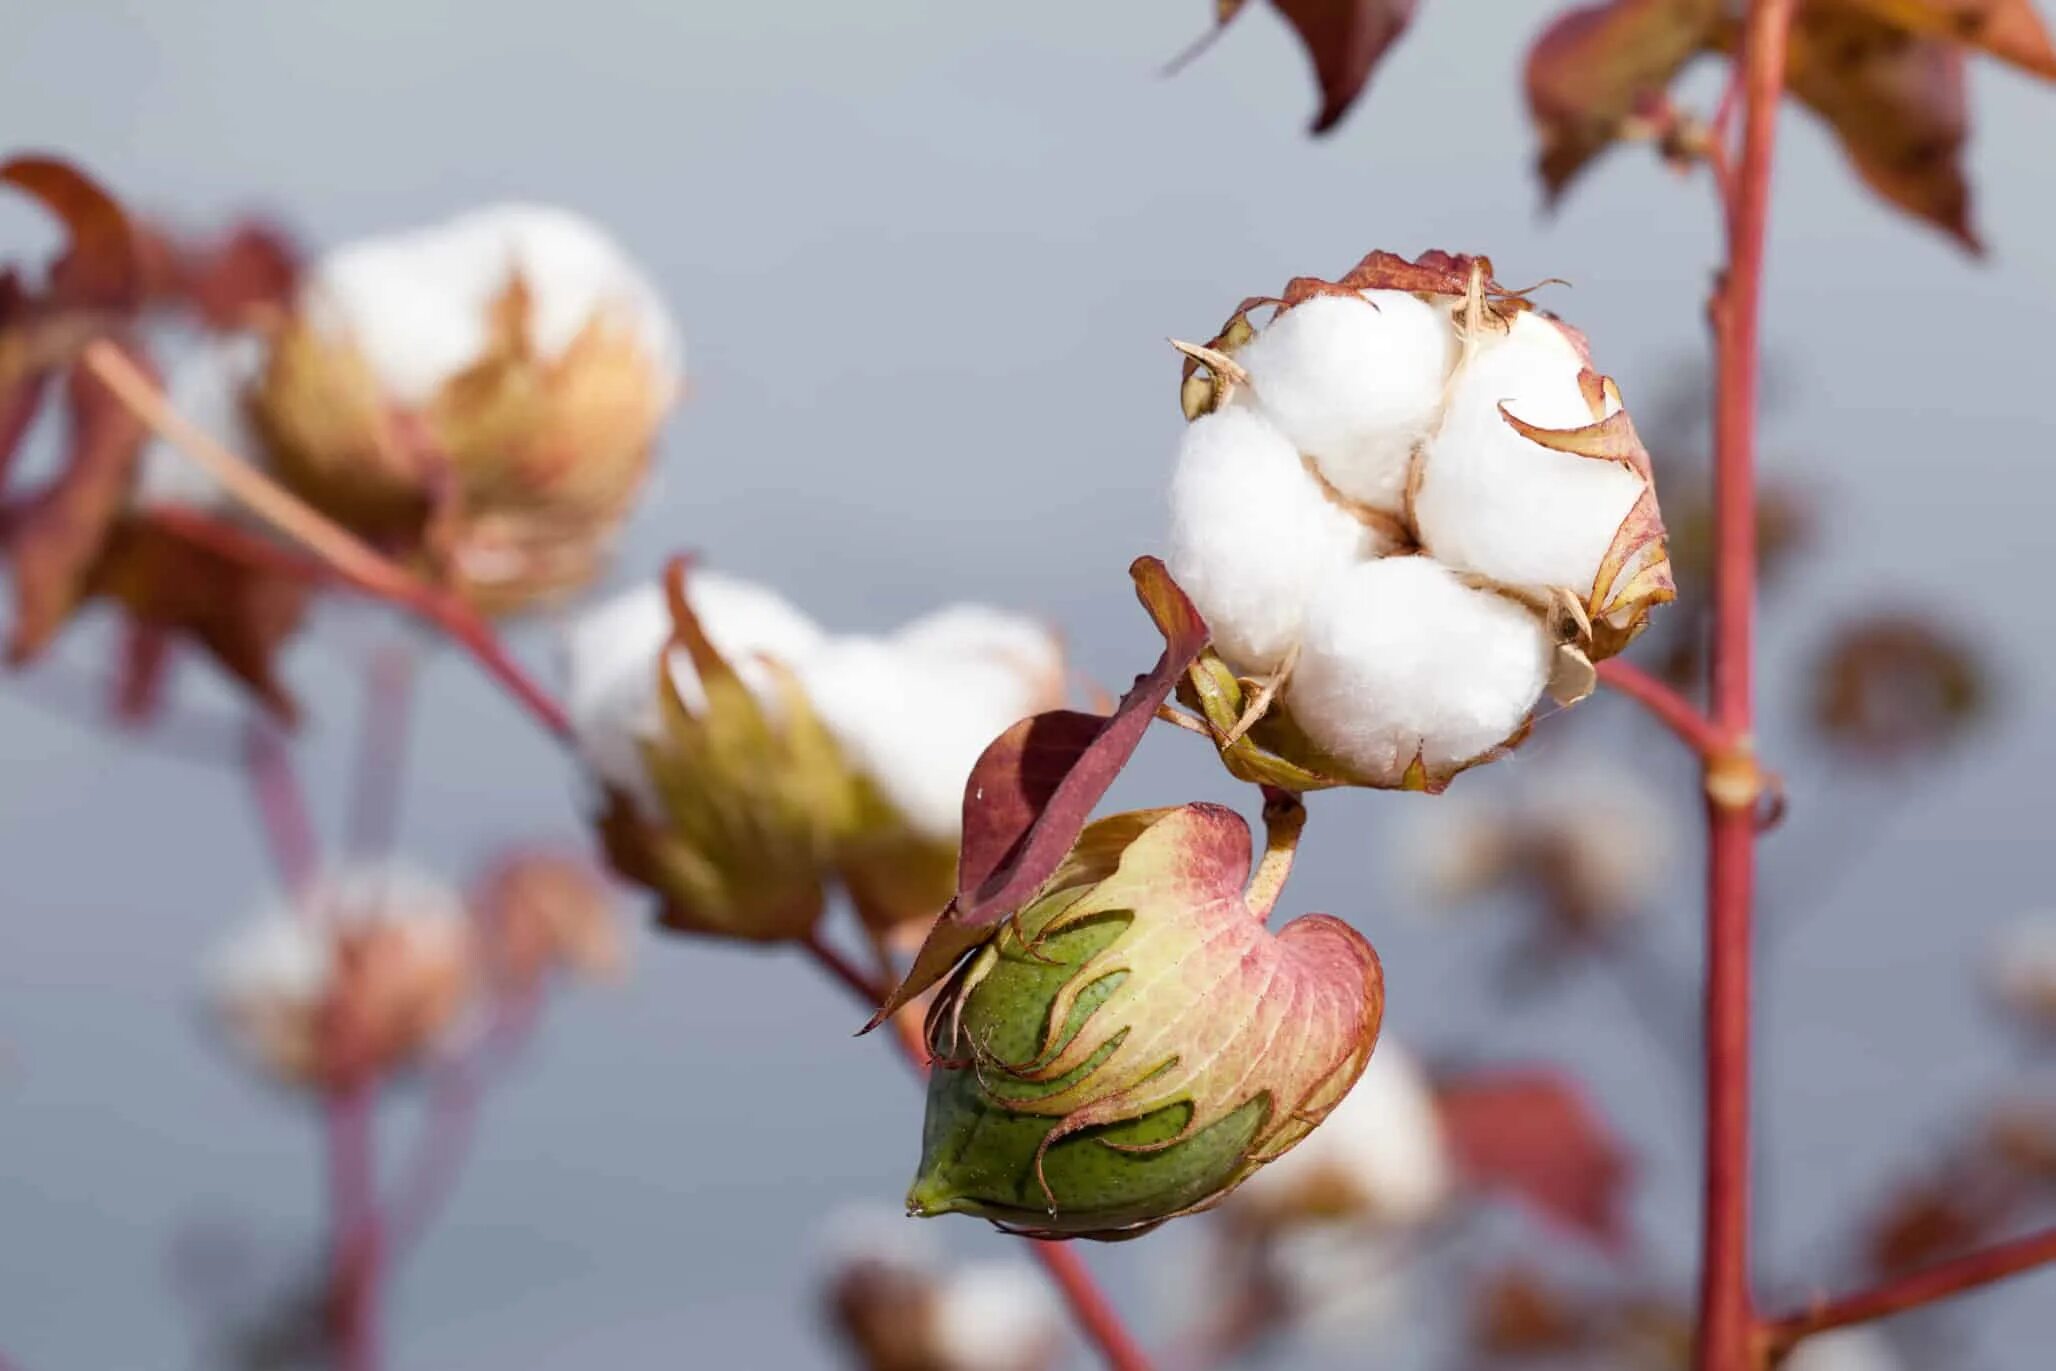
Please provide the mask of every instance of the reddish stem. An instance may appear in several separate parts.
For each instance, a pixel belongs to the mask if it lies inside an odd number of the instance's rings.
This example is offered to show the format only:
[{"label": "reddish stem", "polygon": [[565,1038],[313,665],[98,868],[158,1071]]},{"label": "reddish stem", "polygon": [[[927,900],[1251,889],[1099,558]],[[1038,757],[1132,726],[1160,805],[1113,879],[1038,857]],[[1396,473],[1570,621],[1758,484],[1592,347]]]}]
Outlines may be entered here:
[{"label": "reddish stem", "polygon": [[1716,360],[1713,613],[1711,716],[1713,727],[1735,744],[1726,756],[1709,760],[1707,796],[1709,835],[1705,1060],[1706,1076],[1703,1243],[1695,1358],[1697,1371],[1753,1371],[1761,1357],[1750,1275],[1750,1117],[1751,953],[1756,787],[1747,749],[1753,725],[1753,659],[1756,580],[1755,459],[1761,298],[1774,147],[1794,0],[1750,0],[1740,57],[1743,139],[1727,205],[1728,261],[1715,301]]},{"label": "reddish stem", "polygon": [[355,857],[378,857],[388,854],[395,837],[406,759],[414,667],[410,645],[397,642],[378,647],[366,673],[364,714],[356,773],[353,779],[346,849]]},{"label": "reddish stem", "polygon": [[379,1345],[379,1303],[383,1244],[377,1203],[375,1152],[375,1085],[368,1079],[337,1089],[327,1098],[326,1116],[332,1237],[328,1318],[337,1371],[377,1371],[381,1360]]},{"label": "reddish stem", "polygon": [[1821,1332],[1884,1318],[1990,1285],[2056,1261],[2056,1229],[2051,1229],[1922,1269],[1833,1301],[1820,1302],[1766,1326],[1765,1343],[1772,1353],[1780,1352],[1803,1338]]},{"label": "reddish stem", "polygon": [[319,842],[288,752],[273,726],[261,720],[253,720],[246,731],[245,760],[261,825],[282,883],[289,893],[299,892],[316,874],[320,865]]},{"label": "reddish stem", "polygon": [[1596,669],[1600,678],[1608,687],[1637,702],[1675,734],[1703,760],[1720,756],[1729,749],[1729,739],[1699,708],[1677,691],[1633,664],[1617,658],[1600,662]]},{"label": "reddish stem", "polygon": [[[1063,1242],[1030,1240],[1029,1248],[1060,1291],[1078,1328],[1111,1371],[1152,1371],[1149,1359],[1095,1281],[1081,1258]],[[850,990],[868,1008],[877,1008],[890,991],[814,934],[807,936],[800,945],[833,978]],[[894,1016],[894,1026],[901,1029],[896,1039],[910,1065],[924,1077],[928,1069],[927,1051],[909,1011]]]}]

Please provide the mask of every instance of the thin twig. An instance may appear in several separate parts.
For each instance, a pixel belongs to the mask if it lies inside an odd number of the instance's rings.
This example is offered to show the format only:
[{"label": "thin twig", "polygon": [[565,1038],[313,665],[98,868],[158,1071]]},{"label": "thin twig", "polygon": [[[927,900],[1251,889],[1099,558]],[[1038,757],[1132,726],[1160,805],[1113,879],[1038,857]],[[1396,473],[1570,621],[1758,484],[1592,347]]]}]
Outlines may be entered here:
[{"label": "thin twig", "polygon": [[1673,688],[1631,663],[1615,658],[1598,663],[1596,670],[1600,678],[1607,686],[1641,705],[1703,759],[1719,756],[1731,746],[1730,740],[1700,709]]},{"label": "thin twig", "polygon": [[382,1247],[376,1189],[375,1118],[376,1085],[368,1079],[340,1088],[328,1098],[325,1108],[333,1236],[332,1240],[329,1327],[336,1350],[338,1371],[376,1371],[380,1364],[379,1303],[382,1280]]},{"label": "thin twig", "polygon": [[[1152,1371],[1149,1359],[1098,1286],[1081,1258],[1063,1242],[1030,1240],[1030,1249],[1058,1288],[1083,1336],[1093,1345],[1110,1371]],[[815,934],[801,940],[801,947],[834,979],[851,991],[869,1009],[882,1004],[890,989],[871,978]],[[896,1039],[910,1065],[922,1076],[928,1071],[927,1055],[916,1025],[911,1037],[903,1031]],[[895,1025],[912,1020],[906,1012],[895,1016]]]},{"label": "thin twig", "polygon": [[157,385],[112,344],[101,339],[85,347],[80,364],[152,430],[198,464],[247,507],[319,558],[347,585],[403,609],[433,625],[464,648],[550,732],[564,741],[571,737],[571,724],[561,705],[509,655],[489,624],[464,599],[410,572],[252,466],[175,411]]},{"label": "thin twig", "polygon": [[356,772],[352,782],[346,849],[353,858],[378,858],[388,854],[395,839],[404,779],[415,665],[411,644],[390,641],[377,649],[366,671],[364,715]]},{"label": "thin twig", "polygon": [[245,763],[259,820],[282,884],[289,893],[299,893],[315,877],[321,862],[318,837],[287,750],[275,727],[262,719],[252,719],[246,732]]},{"label": "thin twig", "polygon": [[1873,1287],[1837,1299],[1821,1301],[1768,1324],[1763,1332],[1768,1347],[1775,1354],[1805,1337],[1838,1328],[1881,1319],[1967,1293],[2056,1262],[2056,1229],[2050,1229],[1896,1277]]}]

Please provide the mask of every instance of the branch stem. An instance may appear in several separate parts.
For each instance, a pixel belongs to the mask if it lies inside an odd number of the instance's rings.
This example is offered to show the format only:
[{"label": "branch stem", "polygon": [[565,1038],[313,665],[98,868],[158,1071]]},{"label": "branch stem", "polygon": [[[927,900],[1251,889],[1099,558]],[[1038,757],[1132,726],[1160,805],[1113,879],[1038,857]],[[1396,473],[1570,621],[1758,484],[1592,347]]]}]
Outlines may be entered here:
[{"label": "branch stem", "polygon": [[[1753,726],[1753,667],[1757,557],[1755,463],[1761,306],[1773,159],[1794,0],[1750,0],[1739,63],[1742,145],[1726,197],[1728,261],[1713,302],[1716,354],[1714,510],[1715,518],[1711,724],[1745,760]],[[1751,951],[1756,823],[1755,796],[1717,782],[1716,759],[1709,758],[1707,808],[1709,841],[1706,933],[1704,1211],[1694,1364],[1698,1371],[1757,1371],[1763,1354],[1751,1283]]]},{"label": "branch stem", "polygon": [[332,1239],[328,1318],[338,1371],[377,1371],[380,1364],[379,1300],[382,1277],[382,1249],[376,1181],[375,1132],[376,1083],[367,1079],[338,1088],[326,1101],[326,1133],[328,1153]]},{"label": "branch stem", "polygon": [[1975,1290],[2056,1262],[2056,1229],[2050,1229],[1925,1268],[1838,1299],[1821,1302],[1765,1325],[1765,1344],[1772,1354],[1780,1353],[1807,1336],[1891,1316]]},{"label": "branch stem", "polygon": [[1610,688],[1639,704],[1702,759],[1710,759],[1726,753],[1732,745],[1727,735],[1692,702],[1667,684],[1625,660],[1615,658],[1598,663],[1596,669],[1601,681]]}]

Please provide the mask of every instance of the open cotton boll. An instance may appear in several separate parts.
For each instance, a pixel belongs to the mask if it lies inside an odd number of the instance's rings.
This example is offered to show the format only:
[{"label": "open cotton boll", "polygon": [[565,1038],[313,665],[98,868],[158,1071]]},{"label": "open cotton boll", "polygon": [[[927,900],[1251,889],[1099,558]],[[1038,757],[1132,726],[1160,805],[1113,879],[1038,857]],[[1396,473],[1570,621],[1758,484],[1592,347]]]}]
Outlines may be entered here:
[{"label": "open cotton boll", "polygon": [[1017,1262],[991,1261],[964,1264],[940,1284],[931,1313],[931,1344],[939,1365],[953,1371],[1039,1371],[1053,1365],[1060,1346],[1062,1316],[1051,1295],[1048,1283],[1031,1268]]},{"label": "open cotton boll", "polygon": [[1418,752],[1430,775],[1444,774],[1506,740],[1525,721],[1546,684],[1553,647],[1537,614],[1503,596],[1465,586],[1455,573],[1423,555],[1382,559],[1357,566],[1324,587],[1307,613],[1302,653],[1285,693],[1290,715],[1314,743],[1378,784],[1397,784]]},{"label": "open cotton boll", "polygon": [[442,224],[351,243],[318,262],[303,292],[303,307],[321,332],[350,339],[363,354],[385,392],[400,403],[422,403],[487,350],[493,305],[518,274],[529,291],[528,340],[544,360],[559,356],[592,318],[599,317],[636,335],[654,371],[669,383],[683,362],[676,326],[656,290],[603,231],[574,212],[547,206],[508,204],[476,210]]},{"label": "open cotton boll", "polygon": [[289,910],[273,910],[225,938],[207,964],[202,977],[209,997],[221,1005],[232,1006],[270,998],[312,1003],[325,988],[334,963],[331,939],[315,924]]},{"label": "open cotton boll", "polygon": [[1418,1062],[1398,1044],[1381,1040],[1358,1082],[1328,1117],[1292,1151],[1258,1171],[1236,1191],[1230,1203],[1256,1212],[1286,1214],[1326,1209],[1337,1217],[1366,1218],[1401,1226],[1425,1221],[1439,1209],[1454,1189],[1453,1165],[1430,1083]]},{"label": "open cotton boll", "polygon": [[[577,617],[565,632],[566,706],[586,764],[603,782],[655,803],[643,766],[642,744],[658,727],[655,661],[672,637],[673,625],[664,589],[653,582],[628,590]],[[794,667],[826,639],[818,625],[773,590],[715,572],[698,571],[687,577],[687,597],[709,641],[762,702],[776,704],[776,678],[766,660]],[[673,681],[688,709],[705,708],[705,694],[688,656],[675,651],[669,661]]]},{"label": "open cotton boll", "polygon": [[1429,433],[1440,410],[1457,343],[1449,313],[1403,291],[1380,290],[1347,296],[1318,296],[1286,310],[1235,355],[1248,374],[1257,405],[1299,451],[1314,458],[1324,477],[1346,496],[1396,514],[1401,510],[1413,448]]},{"label": "open cotton boll", "polygon": [[972,769],[985,747],[1011,724],[1043,707],[1047,690],[1004,659],[980,654],[952,655],[932,650],[913,650],[894,640],[852,637],[832,641],[801,666],[801,681],[810,702],[837,740],[851,764],[867,776],[907,822],[922,835],[952,841],[961,835],[963,791]]},{"label": "open cotton boll", "polygon": [[[203,338],[182,356],[172,371],[166,391],[173,408],[183,417],[245,459],[263,465],[260,446],[248,417],[245,396],[264,363],[263,342],[254,335],[246,333]],[[198,464],[161,436],[153,436],[141,452],[131,496],[132,505],[142,509],[166,504],[208,509],[223,504],[227,492]]]},{"label": "open cotton boll", "polygon": [[1582,597],[1590,594],[1599,568],[1623,521],[1646,487],[1642,477],[1622,464],[1559,452],[1528,439],[1507,422],[1500,407],[1531,426],[1561,431],[1588,427],[1596,420],[1577,380],[1585,362],[1563,330],[1544,317],[1527,311],[1516,316],[1508,336],[1487,344],[1458,375],[1441,428],[1427,445],[1414,511],[1424,545],[1440,561],[1513,585],[1567,588]]},{"label": "open cotton boll", "polygon": [[976,604],[963,603],[948,606],[911,621],[893,634],[894,641],[913,652],[941,657],[982,657],[1005,662],[1021,673],[1024,680],[1048,682],[1053,691],[1060,686],[1064,671],[1063,644],[1045,623],[1030,617]]},{"label": "open cotton boll", "polygon": [[1207,623],[1217,652],[1242,675],[1263,675],[1276,668],[1299,639],[1307,604],[1318,588],[1373,551],[1370,531],[1327,497],[1304,468],[1298,450],[1259,411],[1232,404],[1191,423],[1185,430],[1170,493],[1171,515],[1167,566]]},{"label": "open cotton boll", "polygon": [[1780,1371],[1903,1371],[1904,1363],[1887,1339],[1872,1328],[1849,1328],[1811,1335],[1799,1343],[1780,1364]]}]

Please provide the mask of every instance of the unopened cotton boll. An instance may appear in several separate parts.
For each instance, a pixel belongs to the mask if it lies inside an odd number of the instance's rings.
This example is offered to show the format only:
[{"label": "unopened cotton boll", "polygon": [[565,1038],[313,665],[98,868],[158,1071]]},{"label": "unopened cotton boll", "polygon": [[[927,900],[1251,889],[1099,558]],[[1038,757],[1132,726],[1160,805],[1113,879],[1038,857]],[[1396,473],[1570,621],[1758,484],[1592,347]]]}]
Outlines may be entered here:
[{"label": "unopened cotton boll", "polygon": [[1390,1040],[1379,1042],[1360,1080],[1321,1124],[1293,1151],[1253,1175],[1232,1197],[1230,1203],[1243,1212],[1275,1222],[1302,1218],[1365,1219],[1392,1226],[1414,1225],[1431,1217],[1451,1195],[1454,1183],[1453,1163],[1431,1085],[1416,1058]]},{"label": "unopened cotton boll", "polygon": [[1556,451],[1524,436],[1507,421],[1501,409],[1533,427],[1560,431],[1590,427],[1596,420],[1578,379],[1586,363],[1567,334],[1552,321],[1531,311],[1517,314],[1506,337],[1491,340],[1458,374],[1441,427],[1426,448],[1415,513],[1422,540],[1432,554],[1448,564],[1514,585],[1567,588],[1582,598],[1590,594],[1601,563],[1623,522],[1647,486],[1641,475],[1619,463]]},{"label": "unopened cotton boll", "polygon": [[1302,464],[1299,451],[1270,421],[1248,406],[1232,405],[1193,421],[1185,430],[1172,483],[1168,569],[1206,621],[1215,649],[1232,668],[1245,675],[1265,675],[1277,667],[1300,638],[1307,605],[1318,590],[1372,550],[1370,531],[1326,496]]},{"label": "unopened cotton boll", "polygon": [[1363,563],[1325,585],[1307,614],[1302,653],[1286,691],[1288,712],[1313,743],[1377,784],[1398,784],[1417,755],[1431,777],[1445,775],[1508,739],[1525,722],[1547,682],[1553,649],[1539,614],[1508,598],[1463,584],[1455,573],[1424,556],[1408,556]]},{"label": "unopened cotton boll", "polygon": [[[653,582],[624,592],[573,620],[565,635],[567,709],[586,765],[605,783],[654,804],[641,750],[658,727],[657,660],[672,639],[674,627],[664,589]],[[698,571],[686,578],[686,597],[711,645],[766,707],[776,707],[777,679],[773,661],[792,669],[826,640],[819,626],[775,591],[721,573]],[[672,681],[688,710],[704,709],[705,695],[688,655],[673,650],[668,663]]]},{"label": "unopened cotton boll", "polygon": [[1256,403],[1298,451],[1314,458],[1324,477],[1344,495],[1394,514],[1401,510],[1413,451],[1429,433],[1439,412],[1457,343],[1449,312],[1399,290],[1378,290],[1349,295],[1319,295],[1284,311],[1234,356],[1247,373]]}]

